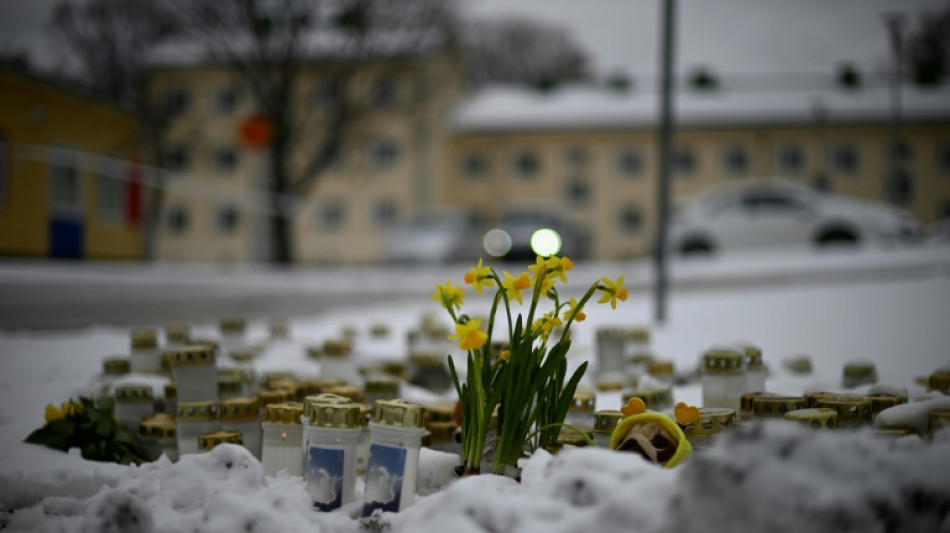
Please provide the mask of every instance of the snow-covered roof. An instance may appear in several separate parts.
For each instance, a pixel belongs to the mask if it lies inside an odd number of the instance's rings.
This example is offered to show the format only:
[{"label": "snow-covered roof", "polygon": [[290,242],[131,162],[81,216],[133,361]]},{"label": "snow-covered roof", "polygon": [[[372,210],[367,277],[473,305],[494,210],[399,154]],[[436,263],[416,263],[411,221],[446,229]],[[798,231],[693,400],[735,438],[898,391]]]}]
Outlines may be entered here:
[{"label": "snow-covered roof", "polygon": [[[311,61],[348,60],[374,58],[409,58],[422,57],[434,52],[447,41],[444,33],[437,31],[376,31],[357,46],[354,40],[342,33],[323,28],[304,36],[301,42],[301,57]],[[177,68],[201,66],[216,63],[212,49],[221,50],[221,44],[210,45],[198,39],[175,38],[161,43],[148,52],[147,64],[152,68]],[[230,50],[239,51],[242,46],[240,38],[236,37],[227,45]]]},{"label": "snow-covered roof", "polygon": [[[633,90],[622,92],[594,86],[572,86],[545,92],[530,89],[496,86],[478,91],[461,103],[452,118],[452,126],[457,132],[585,129],[650,127],[657,123],[659,112],[658,93]],[[674,101],[674,110],[677,124],[692,126],[729,124],[744,125],[786,123],[816,123],[816,109],[822,109],[828,122],[877,122],[889,120],[891,116],[891,93],[887,87],[869,87],[852,90],[831,87],[811,90],[732,91],[725,89],[702,92],[686,89],[677,94]],[[904,121],[950,121],[950,86],[926,90],[916,87],[904,87],[901,94]]]}]

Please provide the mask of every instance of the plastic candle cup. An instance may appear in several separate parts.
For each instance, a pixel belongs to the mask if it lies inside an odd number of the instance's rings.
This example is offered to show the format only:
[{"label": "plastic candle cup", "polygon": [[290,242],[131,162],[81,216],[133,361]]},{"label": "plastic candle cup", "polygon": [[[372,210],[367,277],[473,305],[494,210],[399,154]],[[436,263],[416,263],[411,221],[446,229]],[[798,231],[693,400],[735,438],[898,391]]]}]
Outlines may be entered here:
[{"label": "plastic candle cup", "polygon": [[273,476],[283,469],[293,476],[301,476],[303,472],[303,428],[301,424],[301,417],[303,413],[303,404],[296,402],[285,402],[266,405],[266,419],[262,422],[263,438],[261,460],[263,468],[265,474]]},{"label": "plastic candle cup", "polygon": [[198,437],[203,434],[215,432],[219,429],[218,410],[217,402],[177,402],[175,421],[179,456],[198,453]]},{"label": "plastic candle cup", "polygon": [[314,402],[309,407],[310,414],[308,423],[304,430],[308,435],[308,444],[305,450],[305,464],[304,477],[315,509],[322,511],[330,511],[355,500],[355,482],[357,474],[357,464],[356,451],[361,431],[360,424],[360,404],[331,402],[325,403]]},{"label": "plastic candle cup", "polygon": [[378,510],[396,512],[406,508],[414,502],[417,482],[419,454],[422,436],[426,432],[423,426],[425,409],[420,405],[402,400],[383,400],[376,403],[373,420],[369,425],[371,435],[369,459],[367,467],[363,505],[363,516],[368,517]]}]

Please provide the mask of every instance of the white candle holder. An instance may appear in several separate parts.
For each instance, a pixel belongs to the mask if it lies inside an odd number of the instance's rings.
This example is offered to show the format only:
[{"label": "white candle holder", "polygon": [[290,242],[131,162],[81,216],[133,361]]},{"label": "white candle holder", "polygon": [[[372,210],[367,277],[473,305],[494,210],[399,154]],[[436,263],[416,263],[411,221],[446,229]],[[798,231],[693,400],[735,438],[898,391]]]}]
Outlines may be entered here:
[{"label": "white candle holder", "polygon": [[417,485],[419,453],[422,436],[425,431],[423,424],[425,409],[420,405],[402,400],[377,401],[373,419],[369,424],[371,435],[370,454],[367,469],[363,505],[363,516],[367,517],[377,510],[396,512],[404,509],[414,502]]},{"label": "white candle holder", "polygon": [[272,476],[285,469],[291,476],[301,476],[303,471],[303,454],[302,450],[303,430],[301,423],[301,417],[303,413],[303,404],[295,402],[287,402],[266,405],[266,418],[262,423],[263,439],[261,457],[264,474]]},{"label": "white candle holder", "polygon": [[179,456],[198,453],[199,449],[198,437],[203,434],[215,432],[219,429],[218,406],[216,402],[178,402],[176,409],[176,416],[175,420],[176,426],[178,450]]},{"label": "white candle holder", "polygon": [[241,432],[243,445],[259,460],[261,459],[262,447],[262,433],[259,400],[255,397],[240,397],[220,400],[220,423],[221,431]]},{"label": "white candle holder", "polygon": [[218,371],[215,365],[216,360],[214,348],[207,345],[192,345],[177,351],[173,363],[172,370],[177,391],[177,401],[181,403],[204,402],[217,402],[219,398],[218,391]]},{"label": "white candle holder", "polygon": [[361,431],[359,423],[361,405],[353,403],[323,403],[313,402],[310,408],[310,416],[305,431],[308,435],[306,448],[304,477],[315,509],[322,511],[331,511],[355,500],[356,458],[356,451]]},{"label": "white candle holder", "polygon": [[744,363],[744,356],[736,351],[725,349],[714,349],[708,351],[703,355],[702,372],[702,389],[703,407],[731,408],[736,412],[741,412],[741,396],[746,393],[747,381]]},{"label": "white candle holder", "polygon": [[160,351],[158,347],[157,334],[154,329],[139,329],[131,331],[131,341],[130,362],[131,372],[135,373],[162,374]]},{"label": "white candle holder", "polygon": [[116,387],[114,392],[115,396],[115,415],[118,420],[126,429],[134,434],[139,431],[139,425],[143,418],[153,415],[155,411],[153,397],[153,392],[151,386],[144,384],[125,384]]}]

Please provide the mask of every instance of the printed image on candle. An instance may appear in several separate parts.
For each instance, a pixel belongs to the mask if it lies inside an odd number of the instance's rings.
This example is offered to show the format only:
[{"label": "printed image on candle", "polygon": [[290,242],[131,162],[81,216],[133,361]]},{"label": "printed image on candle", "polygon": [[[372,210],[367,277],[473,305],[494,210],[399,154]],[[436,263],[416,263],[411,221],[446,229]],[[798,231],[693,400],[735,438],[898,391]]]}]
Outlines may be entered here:
[{"label": "printed image on candle", "polygon": [[407,453],[405,448],[373,444],[370,449],[370,454],[365,481],[364,505],[363,516],[369,516],[377,509],[390,512],[399,512],[402,495],[402,485]]},{"label": "printed image on candle", "polygon": [[308,491],[311,496],[315,510],[327,511],[339,508],[342,502],[344,463],[344,449],[331,449],[316,447],[310,447],[307,459],[307,466],[305,473]]}]

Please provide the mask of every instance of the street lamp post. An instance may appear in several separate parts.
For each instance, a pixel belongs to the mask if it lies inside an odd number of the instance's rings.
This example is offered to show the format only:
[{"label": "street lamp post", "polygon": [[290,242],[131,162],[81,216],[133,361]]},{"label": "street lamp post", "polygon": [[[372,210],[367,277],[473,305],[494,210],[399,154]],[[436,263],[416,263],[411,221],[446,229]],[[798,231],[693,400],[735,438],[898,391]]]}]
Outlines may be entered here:
[{"label": "street lamp post", "polygon": [[891,140],[888,152],[889,172],[886,182],[886,192],[891,193],[892,182],[902,171],[902,155],[901,145],[902,111],[901,90],[903,59],[903,39],[907,18],[904,12],[884,12],[883,18],[889,33],[892,51],[894,55],[894,63],[890,79],[891,113]]},{"label": "street lamp post", "polygon": [[660,113],[658,163],[658,222],[654,250],[655,279],[654,288],[655,320],[658,325],[664,324],[666,317],[666,306],[668,281],[667,276],[667,245],[666,240],[670,198],[670,180],[672,157],[672,134],[673,130],[672,101],[674,92],[673,79],[675,12],[676,0],[663,0],[661,35]]}]

